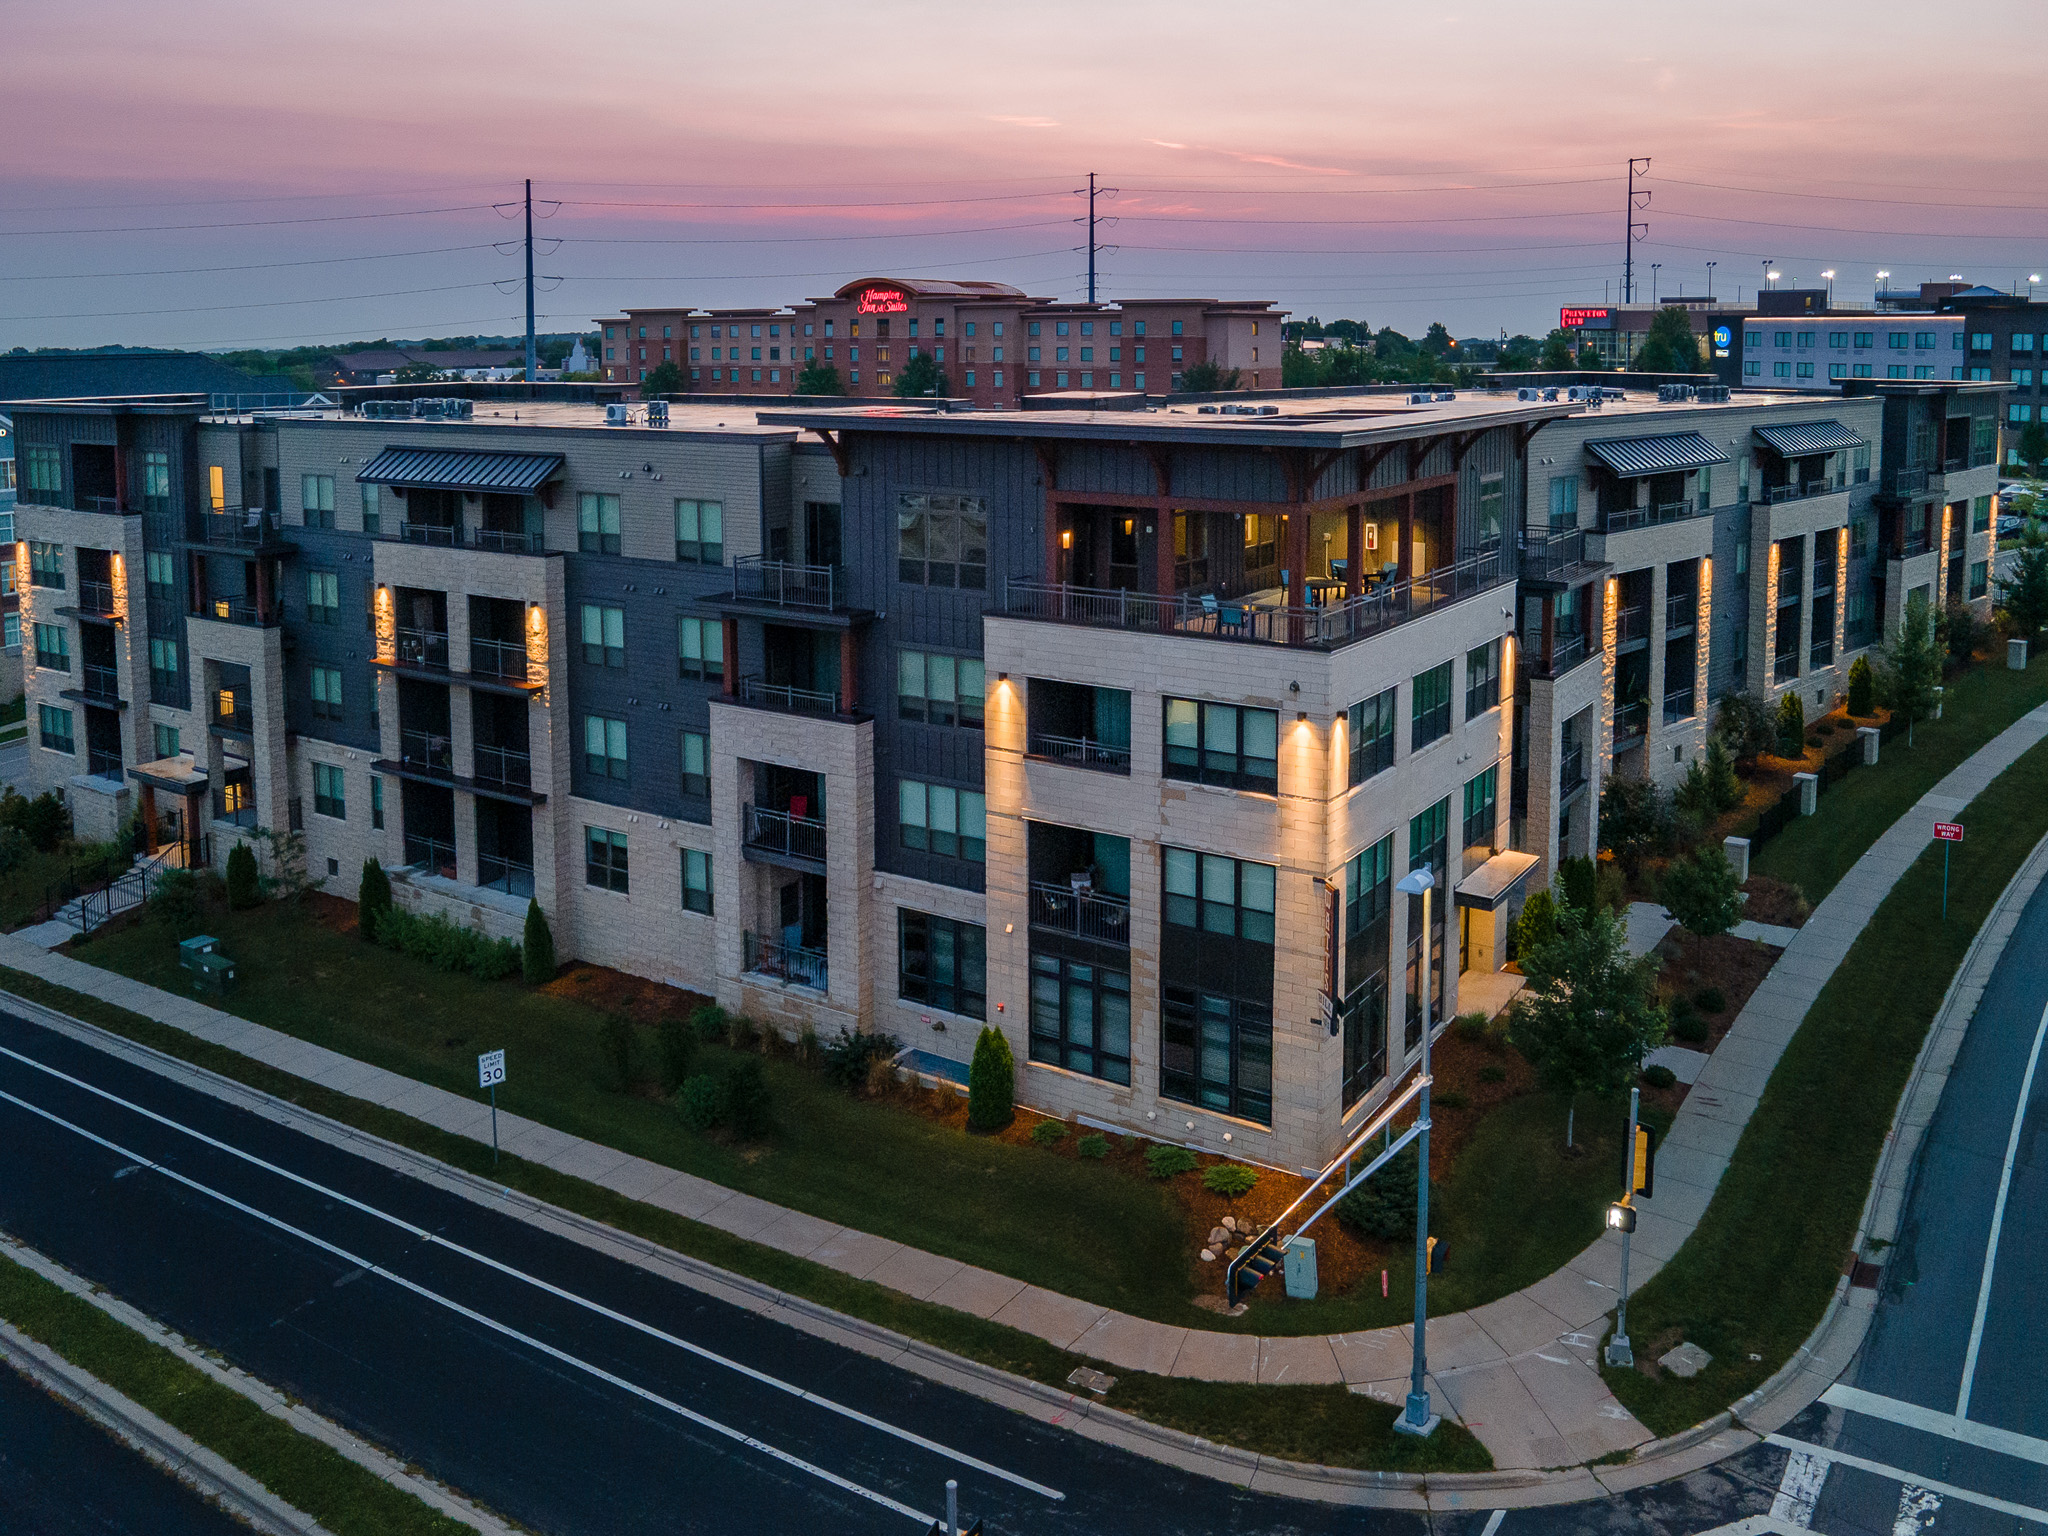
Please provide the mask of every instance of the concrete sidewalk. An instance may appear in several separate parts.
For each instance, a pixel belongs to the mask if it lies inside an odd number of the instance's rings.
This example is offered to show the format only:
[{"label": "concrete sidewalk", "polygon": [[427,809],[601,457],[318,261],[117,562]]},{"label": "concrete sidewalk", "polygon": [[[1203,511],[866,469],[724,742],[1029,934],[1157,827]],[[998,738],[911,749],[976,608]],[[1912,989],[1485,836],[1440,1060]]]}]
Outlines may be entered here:
[{"label": "concrete sidewalk", "polygon": [[[1261,1337],[1162,1324],[1128,1315],[776,1205],[502,1112],[498,1127],[503,1150],[730,1233],[911,1295],[1010,1326],[1115,1368],[1200,1379],[1265,1384],[1344,1384],[1383,1401],[1402,1402],[1411,1347],[1409,1326],[1327,1336]],[[1656,1198],[1642,1203],[1631,1259],[1631,1291],[1650,1280],[1689,1237],[1705,1209],[1779,1054],[1877,906],[1931,838],[1932,820],[1951,816],[2048,732],[2048,706],[2023,718],[1944,779],[1869,849],[1795,936],[1705,1065],[1660,1151]],[[1654,1437],[1609,1394],[1597,1371],[1596,1350],[1618,1295],[1619,1239],[1605,1234],[1563,1269],[1526,1289],[1468,1312],[1431,1319],[1428,1335],[1432,1390],[1443,1409],[1473,1430],[1502,1470],[1568,1467],[1639,1446]],[[325,1087],[483,1142],[491,1133],[488,1107],[10,936],[0,936],[0,963],[135,1011]],[[1722,1435],[1699,1453],[1709,1461],[1739,1448]]]}]

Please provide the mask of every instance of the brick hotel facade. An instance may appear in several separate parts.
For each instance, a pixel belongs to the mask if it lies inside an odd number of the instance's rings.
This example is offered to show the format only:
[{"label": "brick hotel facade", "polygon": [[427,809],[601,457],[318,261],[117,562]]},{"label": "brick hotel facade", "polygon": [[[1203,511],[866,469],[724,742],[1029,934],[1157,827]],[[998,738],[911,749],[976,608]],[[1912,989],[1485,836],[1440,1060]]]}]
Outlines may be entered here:
[{"label": "brick hotel facade", "polygon": [[1161,396],[1178,389],[1184,369],[1209,360],[1240,373],[1240,388],[1280,387],[1283,312],[1267,301],[1140,299],[1092,305],[1031,296],[1006,284],[979,281],[873,278],[846,285],[832,296],[771,309],[637,309],[599,320],[604,378],[635,383],[664,361],[680,366],[689,394],[792,395],[798,373],[811,360],[834,366],[850,395],[888,395],[900,367],[923,352],[945,371],[951,395],[985,407],[1015,405],[1028,396],[1080,392]]}]

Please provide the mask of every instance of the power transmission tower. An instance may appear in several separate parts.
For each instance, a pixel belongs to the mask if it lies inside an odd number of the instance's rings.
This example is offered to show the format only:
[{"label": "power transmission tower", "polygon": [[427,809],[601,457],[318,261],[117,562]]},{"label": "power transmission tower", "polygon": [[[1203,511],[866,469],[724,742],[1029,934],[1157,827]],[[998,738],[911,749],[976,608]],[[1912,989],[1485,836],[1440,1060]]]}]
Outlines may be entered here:
[{"label": "power transmission tower", "polygon": [[1087,212],[1084,218],[1074,221],[1086,224],[1087,236],[1087,298],[1091,305],[1097,301],[1097,224],[1114,221],[1107,218],[1098,218],[1094,210],[1097,196],[1115,197],[1120,189],[1097,187],[1097,173],[1090,172],[1086,189],[1076,189],[1076,195],[1085,195],[1087,199]]},{"label": "power transmission tower", "polygon": [[1635,214],[1649,205],[1653,194],[1649,189],[1637,193],[1635,181],[1638,174],[1647,174],[1650,157],[1630,158],[1628,165],[1628,188],[1625,212],[1624,266],[1621,301],[1624,305],[1633,301],[1633,244],[1647,234],[1648,224],[1636,221]]},{"label": "power transmission tower", "polygon": [[526,314],[525,378],[528,383],[537,382],[537,351],[535,321],[535,294],[531,178],[524,182],[524,242]]}]

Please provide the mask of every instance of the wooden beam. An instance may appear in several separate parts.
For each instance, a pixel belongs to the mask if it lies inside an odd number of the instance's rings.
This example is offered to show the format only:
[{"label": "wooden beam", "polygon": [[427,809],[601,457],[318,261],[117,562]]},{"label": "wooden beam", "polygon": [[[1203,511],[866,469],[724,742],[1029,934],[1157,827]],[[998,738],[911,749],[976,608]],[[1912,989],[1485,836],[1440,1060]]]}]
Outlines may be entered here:
[{"label": "wooden beam", "polygon": [[837,434],[827,429],[816,429],[820,438],[826,445],[834,460],[837,471],[843,480],[848,474],[848,452],[842,432]]},{"label": "wooden beam", "polygon": [[1397,440],[1380,445],[1376,448],[1362,448],[1358,450],[1357,490],[1362,494],[1369,488],[1371,477],[1378,466],[1402,444]]},{"label": "wooden beam", "polygon": [[1485,433],[1486,428],[1462,434],[1454,434],[1451,439],[1452,447],[1451,457],[1454,472],[1461,467],[1463,458]]},{"label": "wooden beam", "polygon": [[1040,468],[1044,488],[1049,494],[1059,488],[1057,458],[1042,439],[1031,439],[1031,446]]},{"label": "wooden beam", "polygon": [[1154,472],[1158,497],[1162,502],[1171,497],[1171,462],[1163,445],[1153,444],[1135,444],[1150,462]]}]

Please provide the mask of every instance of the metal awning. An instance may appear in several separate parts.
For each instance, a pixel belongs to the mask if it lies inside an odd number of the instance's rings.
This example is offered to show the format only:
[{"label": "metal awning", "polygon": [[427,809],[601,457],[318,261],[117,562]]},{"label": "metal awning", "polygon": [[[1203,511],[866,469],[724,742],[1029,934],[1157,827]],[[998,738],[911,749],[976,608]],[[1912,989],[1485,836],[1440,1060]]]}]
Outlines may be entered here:
[{"label": "metal awning", "polygon": [[358,483],[513,494],[532,494],[562,469],[565,460],[561,454],[496,453],[386,447],[355,476]]},{"label": "metal awning", "polygon": [[1587,450],[1618,476],[1625,478],[1690,470],[1727,462],[1726,454],[1698,432],[1683,432],[1635,438],[1590,440],[1585,445]]},{"label": "metal awning", "polygon": [[1784,458],[1795,458],[1833,453],[1866,445],[1866,439],[1834,420],[1829,419],[1781,426],[1761,426],[1754,429],[1756,436],[1767,446]]},{"label": "metal awning", "polygon": [[1539,861],[1537,856],[1524,852],[1505,851],[1493,855],[1455,887],[1456,905],[1488,911],[1496,910],[1513,895]]}]

